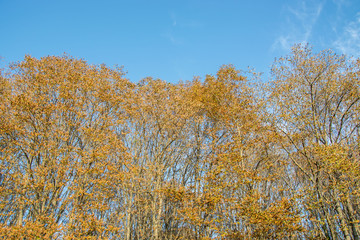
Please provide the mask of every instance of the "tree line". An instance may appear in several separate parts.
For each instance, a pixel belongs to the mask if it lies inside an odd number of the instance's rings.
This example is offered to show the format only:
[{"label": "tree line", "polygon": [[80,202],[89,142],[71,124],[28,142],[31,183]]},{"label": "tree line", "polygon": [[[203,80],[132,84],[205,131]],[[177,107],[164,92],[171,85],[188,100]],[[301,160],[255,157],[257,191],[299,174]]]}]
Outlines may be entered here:
[{"label": "tree line", "polygon": [[30,56],[0,72],[0,237],[8,239],[194,239],[334,239],[356,240],[360,238],[360,187],[360,59],[351,59],[328,50],[315,53],[309,45],[295,45],[289,55],[275,60],[270,82],[257,81],[253,73],[240,71],[231,65],[222,66],[215,75],[208,75],[202,80],[198,78],[186,82],[172,83],[157,79],[146,78],[137,83],[129,82],[121,68],[111,68],[104,65],[90,65],[86,61],[68,56],[50,56],[37,59]]}]

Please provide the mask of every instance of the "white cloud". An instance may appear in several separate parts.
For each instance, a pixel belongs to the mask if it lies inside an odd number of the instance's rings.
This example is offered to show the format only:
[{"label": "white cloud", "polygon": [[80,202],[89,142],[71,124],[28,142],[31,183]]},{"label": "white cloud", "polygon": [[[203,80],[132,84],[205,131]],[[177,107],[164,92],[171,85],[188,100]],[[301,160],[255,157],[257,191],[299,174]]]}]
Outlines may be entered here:
[{"label": "white cloud", "polygon": [[285,17],[286,19],[285,23],[282,27],[282,31],[279,35],[275,40],[272,46],[272,51],[279,50],[283,50],[287,51],[296,43],[307,43],[311,37],[314,25],[315,25],[322,11],[324,3],[322,2],[309,6],[306,1],[302,1],[297,7],[291,6],[286,7]]},{"label": "white cloud", "polygon": [[167,32],[167,33],[160,35],[170,41],[173,45],[179,45],[183,44],[182,38],[181,40],[180,38],[175,36],[172,32]]},{"label": "white cloud", "polygon": [[337,7],[338,11],[339,11],[345,6],[349,4],[348,0],[334,0],[332,1]]},{"label": "white cloud", "polygon": [[343,31],[340,35],[337,40],[335,40],[333,44],[335,48],[342,52],[344,54],[351,56],[359,57],[360,55],[360,11],[357,15],[355,20],[350,22],[345,26]]},{"label": "white cloud", "polygon": [[178,16],[173,12],[170,12],[169,14],[171,25],[169,24],[167,28],[160,36],[166,39],[174,45],[182,45],[187,42],[185,41],[187,40],[184,34],[185,31],[196,29],[203,27],[202,23],[195,20],[189,19],[187,18],[185,19]]},{"label": "white cloud", "polygon": [[290,40],[291,41],[288,36],[279,36],[275,43],[277,45],[281,48],[284,49],[289,49],[291,46]]},{"label": "white cloud", "polygon": [[176,17],[174,13],[171,13],[170,15],[172,22],[172,26],[174,26],[174,28],[177,24],[177,22]]}]

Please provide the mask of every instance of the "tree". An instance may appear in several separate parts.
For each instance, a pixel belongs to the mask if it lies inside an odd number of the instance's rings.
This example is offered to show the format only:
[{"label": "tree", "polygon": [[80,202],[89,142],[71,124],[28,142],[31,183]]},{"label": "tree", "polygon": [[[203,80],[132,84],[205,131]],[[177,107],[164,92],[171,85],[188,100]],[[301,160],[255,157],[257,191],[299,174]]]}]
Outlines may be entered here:
[{"label": "tree", "polygon": [[203,81],[197,77],[191,81],[174,84],[158,79],[146,78],[138,83],[131,83],[125,77],[121,68],[110,68],[104,65],[96,66],[68,56],[50,56],[39,59],[28,56],[22,61],[0,72],[0,236],[7,239],[287,239],[360,239],[359,222],[360,130],[360,60],[349,60],[330,51],[313,53],[309,46],[295,45],[291,54],[276,61],[273,67],[273,80],[269,85],[255,82],[251,74],[237,70],[233,65],[223,65],[215,75],[207,75]]},{"label": "tree", "polygon": [[302,205],[308,221],[304,223],[313,236],[330,239],[358,239],[359,235],[358,194],[359,184],[359,123],[360,98],[359,61],[348,61],[344,56],[340,56],[329,50],[315,54],[309,46],[295,45],[291,54],[275,62],[273,69],[274,80],[271,86],[271,98],[272,104],[270,108],[274,118],[273,124],[282,139],[281,144],[289,160],[289,168],[292,172],[293,182],[300,182],[295,191],[303,191]]},{"label": "tree", "polygon": [[60,57],[46,57],[38,60],[27,55],[24,61],[11,66],[12,73],[2,83],[2,102],[3,113],[1,123],[1,163],[2,184],[0,193],[2,206],[0,223],[3,236],[16,239],[24,237],[33,238],[68,238],[90,236],[97,239],[104,237],[110,229],[116,227],[108,220],[113,217],[108,210],[114,197],[114,183],[121,180],[119,169],[122,161],[123,144],[116,135],[113,125],[120,120],[115,113],[119,110],[122,92],[130,85],[123,77],[121,69],[113,70],[103,66],[98,67],[89,65],[84,60],[77,60],[66,56]]}]

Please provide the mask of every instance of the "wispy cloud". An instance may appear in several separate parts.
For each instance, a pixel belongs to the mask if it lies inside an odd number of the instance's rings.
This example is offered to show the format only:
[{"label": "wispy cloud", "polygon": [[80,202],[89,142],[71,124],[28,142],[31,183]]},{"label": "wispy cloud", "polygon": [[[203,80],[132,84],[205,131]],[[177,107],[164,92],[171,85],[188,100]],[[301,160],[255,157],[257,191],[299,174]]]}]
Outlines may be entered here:
[{"label": "wispy cloud", "polygon": [[185,43],[186,41],[187,32],[196,29],[203,27],[203,24],[200,22],[192,19],[186,18],[182,18],[177,15],[173,12],[169,12],[169,21],[170,19],[167,29],[161,35],[162,37],[167,39],[169,41],[174,45],[181,45]]},{"label": "wispy cloud", "polygon": [[174,45],[180,45],[184,42],[174,33],[176,33],[176,29],[178,28],[177,24],[178,26],[177,16],[175,15],[176,14],[172,12],[168,15],[170,15],[170,21],[171,25],[169,25],[168,29],[160,35],[166,39]]},{"label": "wispy cloud", "polygon": [[332,1],[337,7],[338,12],[340,10],[345,6],[349,4],[348,0],[334,0]]},{"label": "wispy cloud", "polygon": [[314,4],[310,6],[304,0],[297,6],[289,6],[285,7],[285,18],[286,20],[279,35],[275,40],[272,46],[272,51],[279,50],[283,50],[287,51],[293,44],[298,43],[304,43],[308,42],[311,37],[314,25],[315,25],[322,11],[324,3],[322,2]]},{"label": "wispy cloud", "polygon": [[188,17],[180,16],[180,17],[173,12],[171,12],[170,15],[170,17],[172,25],[173,28],[177,27],[182,28],[198,28],[203,27],[203,24],[200,22],[194,19]]},{"label": "wispy cloud", "polygon": [[355,20],[350,22],[347,24],[345,26],[342,33],[339,36],[337,40],[335,40],[333,44],[336,49],[347,55],[352,56],[359,57],[360,55],[360,11],[357,15]]},{"label": "wispy cloud", "polygon": [[174,26],[174,28],[177,24],[177,22],[176,17],[174,13],[171,13],[170,15],[172,22],[172,26]]},{"label": "wispy cloud", "polygon": [[183,40],[178,37],[176,37],[173,33],[169,31],[170,32],[168,32],[164,34],[162,34],[162,37],[166,38],[168,40],[174,45],[179,45],[183,44]]}]

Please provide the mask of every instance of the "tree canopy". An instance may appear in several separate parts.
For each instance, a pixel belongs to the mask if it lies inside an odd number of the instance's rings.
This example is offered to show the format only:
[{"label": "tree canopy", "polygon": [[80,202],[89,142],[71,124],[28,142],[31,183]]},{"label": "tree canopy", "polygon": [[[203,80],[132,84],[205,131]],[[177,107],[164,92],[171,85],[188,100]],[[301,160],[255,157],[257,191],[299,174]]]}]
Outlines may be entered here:
[{"label": "tree canopy", "polygon": [[273,239],[360,239],[360,201],[360,59],[351,59],[328,50],[316,53],[307,45],[295,45],[290,54],[275,61],[272,70],[272,79],[267,82],[256,81],[251,73],[243,72],[230,65],[221,66],[216,75],[208,75],[202,80],[195,78],[191,81],[173,84],[159,79],[147,78],[138,83],[129,82],[121,68],[112,68],[105,65],[96,66],[70,56],[50,56],[37,59],[30,56],[2,71],[0,77],[0,236],[7,239]]}]

